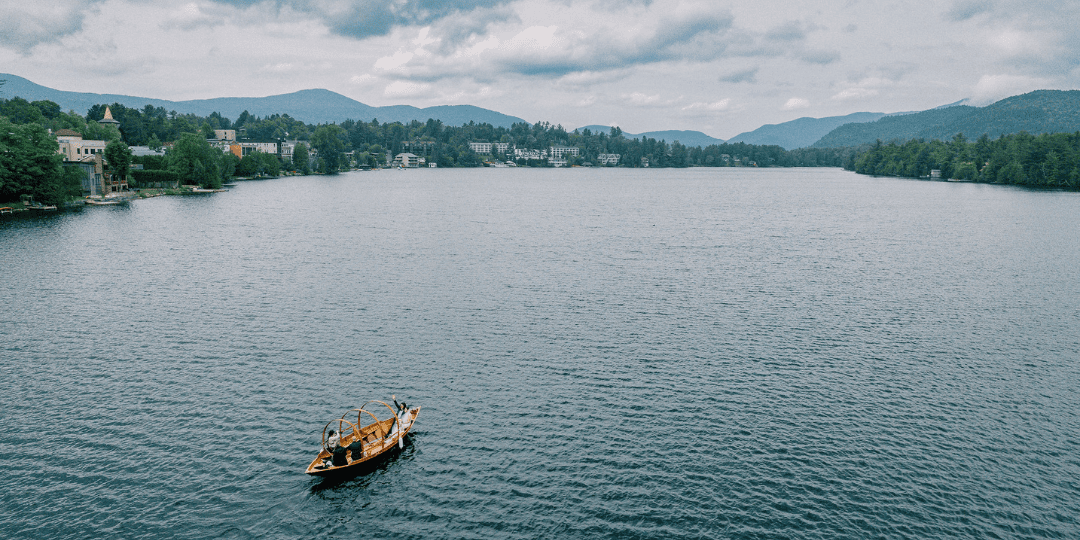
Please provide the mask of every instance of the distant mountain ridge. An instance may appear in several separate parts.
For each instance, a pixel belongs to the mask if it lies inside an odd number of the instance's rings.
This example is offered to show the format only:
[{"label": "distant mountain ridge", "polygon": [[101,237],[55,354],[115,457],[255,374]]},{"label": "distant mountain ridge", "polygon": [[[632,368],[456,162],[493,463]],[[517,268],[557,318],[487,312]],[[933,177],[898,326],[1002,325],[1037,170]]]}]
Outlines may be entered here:
[{"label": "distant mountain ridge", "polygon": [[869,123],[841,125],[812,145],[820,148],[857,146],[863,144],[871,144],[878,140],[885,142],[916,139],[947,140],[960,133],[972,140],[986,133],[992,139],[1022,131],[1033,134],[1050,133],[1071,133],[1080,131],[1080,90],[1039,90],[1025,94],[1009,97],[984,107],[957,105],[898,116],[888,116]]},{"label": "distant mountain ridge", "polygon": [[[715,138],[698,131],[678,130],[665,130],[663,131],[654,131],[637,134],[628,133],[624,131],[623,136],[629,139],[637,139],[643,137],[654,139],[660,141],[665,141],[669,144],[677,141],[681,144],[688,147],[705,147],[711,145],[724,144],[724,140]],[[605,133],[609,133],[613,126],[593,125],[577,128],[576,131],[581,131],[588,129],[595,133],[601,132]]]},{"label": "distant mountain ridge", "polygon": [[811,146],[827,134],[842,125],[853,123],[861,123],[872,122],[886,116],[885,113],[860,112],[842,116],[815,118],[805,117],[778,124],[770,124],[764,125],[752,131],[739,134],[728,141],[732,143],[737,142],[759,145],[777,145],[789,150]]},{"label": "distant mountain ridge", "polygon": [[122,95],[69,92],[48,88],[11,74],[0,74],[0,80],[7,80],[0,88],[0,97],[21,97],[30,101],[49,100],[59,104],[64,111],[72,110],[85,115],[92,105],[119,103],[128,107],[140,109],[149,105],[180,113],[207,116],[216,111],[234,121],[245,110],[256,116],[265,117],[274,114],[284,114],[307,123],[337,123],[350,119],[354,120],[407,123],[413,120],[424,122],[433,117],[448,125],[457,126],[473,122],[508,128],[515,123],[527,123],[524,119],[469,105],[438,106],[425,108],[402,105],[373,107],[328,90],[314,89],[264,97],[234,97],[181,101],[173,101]]},{"label": "distant mountain ridge", "polygon": [[[985,133],[992,138],[1021,131],[1037,134],[1080,131],[1080,90],[1039,90],[1005,99],[984,107],[973,107],[965,100],[919,112],[884,113],[860,112],[847,115],[821,118],[806,117],[778,124],[769,124],[738,135],[725,142],[780,146],[788,150],[810,146],[819,148],[856,146],[877,141],[900,141],[918,138],[946,140],[961,132],[972,140]],[[405,105],[373,107],[328,90],[312,89],[274,96],[246,98],[238,97],[175,101],[121,95],[69,92],[47,88],[15,75],[1,74],[0,98],[21,97],[30,101],[49,100],[58,103],[62,109],[84,114],[94,105],[118,103],[140,109],[146,105],[203,116],[216,112],[235,120],[245,110],[254,115],[264,117],[274,114],[285,114],[307,123],[338,123],[346,120],[392,122],[426,121],[433,117],[447,125],[458,126],[472,122],[508,128],[515,123],[529,123],[522,119],[471,105],[440,106],[421,108]],[[698,131],[665,130],[635,134],[622,132],[627,139],[645,137],[695,147],[723,144],[725,140],[712,137]],[[590,125],[578,129],[609,133],[611,126]]]}]

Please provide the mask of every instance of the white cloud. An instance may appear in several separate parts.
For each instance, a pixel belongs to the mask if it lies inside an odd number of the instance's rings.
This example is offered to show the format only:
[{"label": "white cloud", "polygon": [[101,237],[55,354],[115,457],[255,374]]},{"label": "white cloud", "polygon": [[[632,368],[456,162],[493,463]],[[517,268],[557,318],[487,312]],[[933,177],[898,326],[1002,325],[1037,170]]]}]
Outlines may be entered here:
[{"label": "white cloud", "polygon": [[696,102],[682,108],[683,111],[705,110],[706,111],[724,111],[729,109],[731,105],[731,99],[729,98],[707,103],[705,102]]},{"label": "white cloud", "polygon": [[623,99],[628,103],[637,106],[646,106],[658,104],[662,98],[658,95],[647,95],[639,92],[635,92],[623,96]]},{"label": "white cloud", "polygon": [[557,26],[551,26],[533,26],[525,29],[506,42],[504,46],[506,50],[512,53],[528,53],[532,52],[545,51],[554,48],[564,40],[556,36]]},{"label": "white cloud", "polygon": [[783,110],[793,110],[809,108],[810,106],[810,101],[804,98],[793,97],[788,100],[782,107]]},{"label": "white cloud", "polygon": [[613,83],[623,80],[632,75],[634,71],[630,69],[614,69],[602,71],[581,71],[569,73],[558,78],[556,81],[560,86],[574,88],[587,88],[596,85]]},{"label": "white cloud", "polygon": [[879,91],[875,89],[859,87],[844,89],[831,97],[833,98],[830,99],[842,101],[856,99],[864,99],[878,95]]},{"label": "white cloud", "polygon": [[579,73],[596,73],[683,58],[706,60],[717,57],[726,49],[726,35],[732,23],[730,13],[709,3],[665,0],[647,4],[628,2],[624,10],[610,12],[593,3],[565,3],[554,0],[514,3],[518,16],[500,25],[486,28],[463,37],[459,27],[473,22],[454,18],[431,24],[429,44],[422,47],[432,54],[423,66],[418,66],[413,76],[436,77],[449,73],[473,72],[480,76],[507,72],[547,78],[556,78]]},{"label": "white cloud", "polygon": [[90,5],[83,6],[77,3],[60,0],[36,0],[29,2],[17,0],[5,0],[0,7],[0,45],[9,46],[27,54],[31,48],[40,43],[52,41],[59,37],[76,33],[82,29],[84,17],[88,11],[96,11],[96,6]]},{"label": "white cloud", "polygon": [[973,89],[970,101],[972,105],[981,106],[986,105],[1007,97],[1047,87],[1047,81],[1024,76],[1006,75],[988,75],[981,77]]},{"label": "white cloud", "polygon": [[429,84],[423,83],[416,83],[405,81],[396,81],[386,86],[383,93],[385,97],[396,98],[427,97],[430,93],[433,87]]},{"label": "white cloud", "polygon": [[278,63],[264,66],[263,71],[273,73],[290,73],[294,72],[298,68],[295,64],[287,62],[280,62]]},{"label": "white cloud", "polygon": [[170,30],[174,29],[189,30],[196,30],[200,28],[220,24],[224,24],[225,21],[209,13],[205,13],[199,4],[193,2],[174,7],[166,18],[161,24],[161,28]]},{"label": "white cloud", "polygon": [[414,53],[405,51],[396,51],[393,55],[380,58],[375,62],[374,67],[381,70],[395,70],[404,66],[415,56]]}]

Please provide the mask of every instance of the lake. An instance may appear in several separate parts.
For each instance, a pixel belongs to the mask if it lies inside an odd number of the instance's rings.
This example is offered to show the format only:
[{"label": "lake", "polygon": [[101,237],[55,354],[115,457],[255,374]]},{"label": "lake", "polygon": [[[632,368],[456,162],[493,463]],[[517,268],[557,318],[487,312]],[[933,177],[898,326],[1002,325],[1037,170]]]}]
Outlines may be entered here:
[{"label": "lake", "polygon": [[[474,169],[392,170],[243,182],[224,194],[138,200],[127,206],[0,220],[0,468],[0,536],[7,538],[641,538],[1077,538],[1080,528],[1080,194],[984,185],[866,177],[835,169],[698,169]],[[351,408],[393,395],[423,408],[406,449],[369,474],[327,483],[302,473],[319,448],[322,425]]]}]

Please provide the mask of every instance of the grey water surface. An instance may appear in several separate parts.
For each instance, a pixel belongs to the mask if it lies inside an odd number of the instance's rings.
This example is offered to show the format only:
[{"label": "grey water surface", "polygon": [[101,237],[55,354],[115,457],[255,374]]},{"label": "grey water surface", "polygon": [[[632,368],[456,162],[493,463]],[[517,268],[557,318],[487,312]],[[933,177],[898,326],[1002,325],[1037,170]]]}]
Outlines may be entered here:
[{"label": "grey water surface", "polygon": [[[834,169],[557,169],[436,169],[250,181],[211,196],[163,197],[73,213],[0,219],[0,536],[6,538],[822,538],[1078,538],[1080,522],[1080,194],[982,185],[864,177]],[[305,476],[325,422],[369,400],[393,395],[423,408],[407,448],[372,473],[331,483]]]}]

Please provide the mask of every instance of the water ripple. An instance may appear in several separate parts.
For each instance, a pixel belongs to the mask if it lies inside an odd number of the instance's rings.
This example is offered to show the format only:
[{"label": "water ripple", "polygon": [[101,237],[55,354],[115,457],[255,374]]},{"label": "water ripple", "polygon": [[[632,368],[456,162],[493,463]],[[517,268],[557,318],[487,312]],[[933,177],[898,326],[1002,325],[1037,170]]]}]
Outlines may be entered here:
[{"label": "water ripple", "polygon": [[[245,538],[347,537],[442,538],[1071,538],[1080,536],[1080,366],[1080,244],[1077,194],[859,177],[835,170],[640,170],[382,171],[254,182],[208,198],[161,198],[67,215],[0,220],[0,371],[6,391],[0,394],[0,537]],[[407,448],[367,475],[324,483],[301,473],[318,447],[321,424],[367,399],[394,394],[425,406]]]}]

